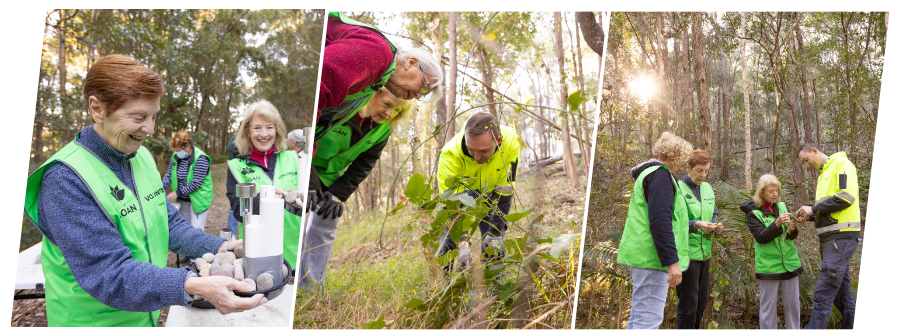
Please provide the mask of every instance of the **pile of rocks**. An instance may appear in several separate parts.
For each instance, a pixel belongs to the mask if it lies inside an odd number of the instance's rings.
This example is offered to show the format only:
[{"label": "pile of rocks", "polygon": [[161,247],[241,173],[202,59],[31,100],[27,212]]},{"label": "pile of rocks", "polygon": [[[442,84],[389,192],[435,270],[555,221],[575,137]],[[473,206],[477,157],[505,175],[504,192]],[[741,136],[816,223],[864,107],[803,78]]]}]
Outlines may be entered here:
[{"label": "pile of rocks", "polygon": [[[221,248],[216,254],[208,253],[195,260],[195,265],[199,272],[199,276],[203,277],[212,276],[225,276],[254,285],[255,289],[260,291],[269,289],[274,286],[274,280],[272,275],[268,273],[264,273],[260,275],[255,279],[245,278],[242,262],[243,260],[243,250],[240,245],[232,252]],[[282,265],[283,282],[288,275],[288,271],[286,266]]]}]

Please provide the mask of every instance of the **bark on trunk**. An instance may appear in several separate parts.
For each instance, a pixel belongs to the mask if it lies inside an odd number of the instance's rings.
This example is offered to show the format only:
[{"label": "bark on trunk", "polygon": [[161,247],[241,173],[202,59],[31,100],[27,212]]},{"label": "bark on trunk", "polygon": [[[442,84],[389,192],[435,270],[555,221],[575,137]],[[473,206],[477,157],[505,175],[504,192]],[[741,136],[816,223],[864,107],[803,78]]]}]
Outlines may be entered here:
[{"label": "bark on trunk", "polygon": [[586,44],[596,53],[602,56],[605,36],[601,23],[596,20],[593,12],[575,12],[575,17],[581,29],[581,32],[584,36]]},{"label": "bark on trunk", "polygon": [[[742,82],[744,109],[744,125],[745,147],[745,163],[744,168],[745,190],[749,192],[752,190],[752,160],[751,129],[750,122],[751,118],[750,109],[749,92],[747,82],[746,40],[741,38],[741,51],[742,73]],[[745,38],[746,26],[746,13],[741,12],[741,21],[740,36]]]},{"label": "bark on trunk", "polygon": [[[559,67],[560,101],[559,103],[560,109],[568,110],[568,92],[567,94],[565,63],[561,26],[562,22],[560,12],[554,12],[554,43]],[[562,114],[562,137],[564,156],[564,164],[566,168],[566,173],[569,179],[569,183],[572,188],[578,188],[579,186],[577,166],[575,164],[570,135],[568,116],[567,114]]]},{"label": "bark on trunk", "polygon": [[699,134],[699,139],[697,148],[704,149],[709,149],[711,144],[711,117],[709,107],[705,67],[703,44],[703,13],[694,13],[692,23],[695,87],[697,94],[698,104]]}]

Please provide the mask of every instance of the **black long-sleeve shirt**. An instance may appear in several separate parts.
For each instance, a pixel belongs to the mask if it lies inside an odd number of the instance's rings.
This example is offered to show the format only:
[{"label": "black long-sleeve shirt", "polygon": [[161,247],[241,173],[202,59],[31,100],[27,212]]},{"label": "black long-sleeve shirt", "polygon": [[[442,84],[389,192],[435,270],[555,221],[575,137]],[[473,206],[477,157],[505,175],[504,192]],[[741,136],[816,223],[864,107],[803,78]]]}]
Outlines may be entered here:
[{"label": "black long-sleeve shirt", "polygon": [[[234,218],[239,221],[243,220],[240,214],[240,203],[239,199],[235,194],[235,189],[237,181],[233,175],[231,169],[227,169],[226,196],[230,203]],[[268,162],[268,167],[249,157],[249,155],[238,155],[237,158],[247,159],[248,165],[255,166],[263,171],[270,179],[274,180],[274,172],[276,164],[279,155],[271,155]],[[294,215],[303,216],[304,209],[286,201],[284,208]],[[259,214],[260,204],[260,197],[258,193],[253,199],[253,214]]]},{"label": "black long-sleeve shirt", "polygon": [[[673,175],[667,170],[663,168],[659,168],[645,177],[642,184],[645,199],[648,205],[649,230],[662,266],[668,266],[678,262],[678,257],[674,234],[672,227],[675,190]],[[645,169],[663,164],[656,160],[650,160],[632,169],[632,175],[635,179]]]},{"label": "black long-sleeve shirt", "polygon": [[[375,144],[372,147],[358,155],[343,174],[333,182],[331,186],[325,187],[322,183],[323,191],[329,191],[335,196],[343,202],[346,202],[353,193],[366,178],[380,158],[382,152],[388,141],[388,137],[385,140]],[[343,124],[351,127],[351,144],[356,144],[379,124],[374,123],[371,118],[362,119],[357,116],[357,118],[352,118]]]},{"label": "black long-sleeve shirt", "polygon": [[[784,231],[781,225],[770,225],[767,227],[751,212],[754,210],[760,210],[765,216],[776,217],[781,215],[777,206],[773,205],[774,212],[762,207],[757,207],[751,198],[742,204],[740,208],[746,215],[746,225],[756,241],[762,244],[769,243],[784,233]],[[795,239],[799,233],[796,227],[788,234],[787,238],[791,240]]]}]

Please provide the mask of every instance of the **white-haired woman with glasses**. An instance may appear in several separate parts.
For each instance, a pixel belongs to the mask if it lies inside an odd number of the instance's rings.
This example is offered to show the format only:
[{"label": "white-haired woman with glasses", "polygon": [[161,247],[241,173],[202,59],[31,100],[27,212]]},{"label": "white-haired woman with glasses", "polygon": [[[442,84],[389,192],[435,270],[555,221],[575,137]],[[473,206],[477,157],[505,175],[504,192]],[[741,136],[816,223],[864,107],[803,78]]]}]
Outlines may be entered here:
[{"label": "white-haired woman with glasses", "polygon": [[[441,96],[442,73],[438,61],[427,51],[417,48],[401,48],[393,44],[386,36],[370,25],[353,20],[338,12],[329,12],[328,19],[317,110],[315,137],[307,141],[317,141],[332,129],[353,118],[359,109],[366,105],[374,93],[385,87],[393,96],[403,100],[419,99],[427,103],[436,102]],[[308,211],[314,210],[318,199],[324,198],[321,185],[316,184],[317,179],[315,170],[311,170],[310,176]],[[316,142],[314,152],[320,147]]]}]

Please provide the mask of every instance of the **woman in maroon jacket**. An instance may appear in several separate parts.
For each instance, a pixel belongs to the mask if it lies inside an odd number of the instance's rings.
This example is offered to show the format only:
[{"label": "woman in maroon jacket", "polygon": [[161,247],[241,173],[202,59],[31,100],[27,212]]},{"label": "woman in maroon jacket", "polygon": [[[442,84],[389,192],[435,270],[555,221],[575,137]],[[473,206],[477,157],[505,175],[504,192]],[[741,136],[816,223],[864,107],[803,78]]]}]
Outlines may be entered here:
[{"label": "woman in maroon jacket", "polygon": [[[426,98],[425,103],[436,102],[441,96],[442,73],[439,64],[429,52],[418,48],[399,48],[372,26],[353,20],[338,12],[329,12],[326,32],[326,43],[323,56],[316,124],[314,155],[319,146],[328,146],[317,141],[332,128],[342,124],[353,117],[360,108],[365,105],[374,93],[384,88],[399,99],[405,100]],[[310,183],[306,211],[312,211],[324,196],[315,170],[310,170]]]}]

